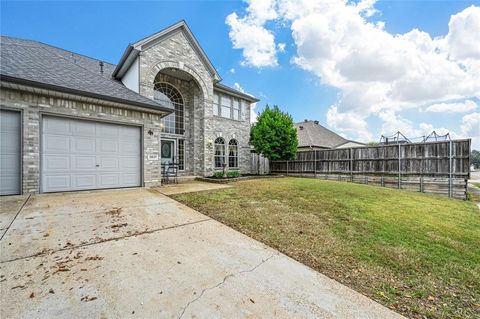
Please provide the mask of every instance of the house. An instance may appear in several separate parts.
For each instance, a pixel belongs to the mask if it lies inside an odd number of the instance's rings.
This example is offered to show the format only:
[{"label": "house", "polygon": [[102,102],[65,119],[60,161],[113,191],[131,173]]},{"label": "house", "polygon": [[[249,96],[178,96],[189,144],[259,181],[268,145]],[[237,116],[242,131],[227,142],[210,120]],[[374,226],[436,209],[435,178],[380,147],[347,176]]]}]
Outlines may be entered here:
[{"label": "house", "polygon": [[308,151],[314,149],[325,149],[348,148],[365,146],[365,144],[346,139],[321,125],[316,121],[306,120],[303,122],[296,123],[298,143],[298,151]]},{"label": "house", "polygon": [[185,22],[181,22],[129,45],[117,65],[111,64],[42,43],[5,36],[1,37],[0,127],[1,131],[0,195],[161,185],[162,163],[178,162],[180,175],[207,176],[224,166],[245,173],[250,172],[250,155],[249,138],[251,106],[257,99],[220,83],[221,78]]}]

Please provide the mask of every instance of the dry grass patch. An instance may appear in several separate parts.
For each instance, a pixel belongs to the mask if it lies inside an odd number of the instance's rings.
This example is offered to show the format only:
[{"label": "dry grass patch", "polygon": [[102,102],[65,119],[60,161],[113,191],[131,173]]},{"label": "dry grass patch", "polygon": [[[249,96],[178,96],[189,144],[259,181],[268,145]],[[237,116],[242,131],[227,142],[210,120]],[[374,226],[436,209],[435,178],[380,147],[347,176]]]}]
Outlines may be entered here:
[{"label": "dry grass patch", "polygon": [[473,203],[423,194],[349,183],[295,178],[256,180],[234,183],[235,187],[217,191],[176,195],[174,198],[252,237],[333,278],[407,316],[415,318],[478,318],[480,310],[480,211]]}]

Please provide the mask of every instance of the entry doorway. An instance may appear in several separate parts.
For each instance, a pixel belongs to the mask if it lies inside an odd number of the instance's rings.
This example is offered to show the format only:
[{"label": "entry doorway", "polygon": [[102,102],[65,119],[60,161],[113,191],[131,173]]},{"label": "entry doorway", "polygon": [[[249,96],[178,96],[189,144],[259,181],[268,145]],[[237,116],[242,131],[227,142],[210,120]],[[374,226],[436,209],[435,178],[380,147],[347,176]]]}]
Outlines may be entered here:
[{"label": "entry doorway", "polygon": [[161,143],[161,164],[169,164],[174,163],[175,155],[175,141],[171,140],[162,140]]}]

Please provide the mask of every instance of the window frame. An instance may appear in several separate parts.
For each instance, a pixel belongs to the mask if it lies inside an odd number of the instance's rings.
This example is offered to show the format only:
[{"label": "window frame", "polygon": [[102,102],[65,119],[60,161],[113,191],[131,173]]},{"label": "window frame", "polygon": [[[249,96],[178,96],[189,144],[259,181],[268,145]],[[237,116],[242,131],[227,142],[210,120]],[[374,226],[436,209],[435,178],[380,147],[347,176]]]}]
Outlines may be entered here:
[{"label": "window frame", "polygon": [[[218,137],[215,139],[214,146],[214,168],[217,169],[222,169],[224,168],[223,164],[225,164],[226,150],[225,151],[226,144],[225,139],[222,137]],[[219,161],[219,165],[217,165],[217,158]],[[220,150],[219,154],[217,154],[217,150]]]},{"label": "window frame", "polygon": [[[238,145],[238,141],[235,139],[230,139],[229,143],[228,144],[228,167],[238,169],[239,167],[239,158]],[[230,165],[232,158],[235,165]],[[233,147],[234,151],[233,156],[231,152],[231,151]]]},{"label": "window frame", "polygon": [[[213,115],[219,117],[237,121],[243,121],[242,114],[243,101],[242,99],[232,95],[226,94],[222,92],[214,92],[213,105]],[[223,104],[226,102],[222,99],[228,99],[228,103]],[[235,103],[236,102],[236,107],[235,108]],[[228,108],[228,111],[225,109]]]},{"label": "window frame", "polygon": [[[185,100],[182,94],[179,89],[172,84],[168,82],[163,81],[159,81],[154,83],[153,89],[154,91],[154,100],[160,102],[168,102],[172,103],[173,107],[173,112],[160,120],[163,126],[161,130],[162,133],[178,135],[184,135],[186,130],[185,119]],[[155,96],[155,91],[165,96],[169,100],[156,99]],[[167,87],[169,91],[168,92],[160,90],[163,87]],[[172,91],[174,94],[169,96]],[[173,96],[175,96],[173,101],[172,98]],[[167,122],[169,123],[167,128]]]}]

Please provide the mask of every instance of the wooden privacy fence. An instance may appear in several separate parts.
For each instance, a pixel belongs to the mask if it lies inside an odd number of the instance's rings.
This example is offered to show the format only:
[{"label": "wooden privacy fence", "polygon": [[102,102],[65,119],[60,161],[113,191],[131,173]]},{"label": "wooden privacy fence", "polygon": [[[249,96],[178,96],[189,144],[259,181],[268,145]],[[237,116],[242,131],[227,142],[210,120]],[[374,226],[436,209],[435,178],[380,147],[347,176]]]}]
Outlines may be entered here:
[{"label": "wooden privacy fence", "polygon": [[347,181],[413,190],[428,193],[435,193],[457,198],[465,199],[470,166],[470,139],[459,140],[387,145],[337,149],[304,151],[298,152],[295,161],[270,161],[270,169],[272,173]]},{"label": "wooden privacy fence", "polygon": [[261,155],[255,153],[251,153],[251,170],[252,174],[264,175],[269,174],[270,174],[270,169],[269,160]]}]

